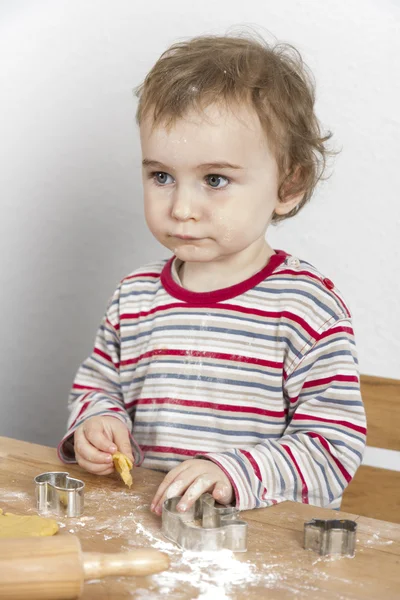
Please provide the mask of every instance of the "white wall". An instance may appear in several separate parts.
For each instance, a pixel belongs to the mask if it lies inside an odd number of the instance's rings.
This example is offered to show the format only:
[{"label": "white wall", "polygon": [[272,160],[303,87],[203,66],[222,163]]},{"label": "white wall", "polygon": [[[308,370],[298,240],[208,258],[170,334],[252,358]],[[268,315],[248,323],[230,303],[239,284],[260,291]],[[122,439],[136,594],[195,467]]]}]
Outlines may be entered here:
[{"label": "white wall", "polygon": [[0,434],[55,445],[65,428],[66,399],[75,370],[92,347],[93,338],[107,301],[119,279],[139,265],[165,254],[146,230],[141,207],[140,158],[132,92],[161,53],[172,41],[197,34],[225,32],[229,27],[248,23],[298,47],[317,78],[319,117],[335,134],[336,147],[344,149],[336,161],[334,176],[320,188],[307,209],[295,219],[272,230],[270,237],[275,247],[284,248],[312,262],[338,284],[353,310],[362,373],[400,378],[400,246],[399,242],[400,210],[398,183],[400,138],[398,58],[400,54],[400,7],[390,0],[338,0],[222,1],[153,0],[150,4],[133,0],[38,0],[32,1],[4,0],[0,2],[0,256],[1,364]]}]

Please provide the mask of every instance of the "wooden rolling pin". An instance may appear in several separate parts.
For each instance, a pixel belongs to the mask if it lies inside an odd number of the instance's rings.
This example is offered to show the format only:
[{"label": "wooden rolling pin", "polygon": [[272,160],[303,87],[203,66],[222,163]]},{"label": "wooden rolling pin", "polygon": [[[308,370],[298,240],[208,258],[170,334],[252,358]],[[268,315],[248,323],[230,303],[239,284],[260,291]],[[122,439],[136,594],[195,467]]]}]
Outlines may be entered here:
[{"label": "wooden rolling pin", "polygon": [[59,535],[52,537],[11,539],[0,541],[0,598],[16,600],[74,600],[82,594],[85,580],[98,579],[108,575],[126,576],[133,575],[143,576],[157,573],[167,569],[170,565],[168,556],[154,549],[138,549],[131,552],[112,554],[82,552],[79,540],[75,535]]}]

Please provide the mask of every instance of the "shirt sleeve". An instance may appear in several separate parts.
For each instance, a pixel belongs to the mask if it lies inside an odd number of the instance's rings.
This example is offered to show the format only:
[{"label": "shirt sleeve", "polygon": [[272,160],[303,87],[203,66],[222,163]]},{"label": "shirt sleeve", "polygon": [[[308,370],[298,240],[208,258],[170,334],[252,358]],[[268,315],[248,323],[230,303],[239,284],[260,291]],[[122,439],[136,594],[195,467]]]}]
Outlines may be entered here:
[{"label": "shirt sleeve", "polygon": [[117,290],[110,302],[109,307],[101,323],[96,336],[93,351],[80,367],[75,378],[68,402],[69,416],[66,433],[58,447],[58,455],[61,461],[68,463],[76,463],[74,448],[74,431],[86,420],[95,416],[110,416],[120,419],[127,427],[130,433],[131,443],[135,464],[139,465],[143,460],[143,456],[139,446],[132,436],[132,421],[125,407],[119,372],[120,360],[120,345],[119,322],[115,322],[115,304],[118,303],[119,294]]},{"label": "shirt sleeve", "polygon": [[352,325],[348,318],[336,322],[321,334],[309,350],[300,357],[283,381],[283,392],[287,410],[287,427],[278,440],[268,440],[251,447],[236,448],[226,452],[203,454],[209,459],[218,464],[229,478],[235,490],[237,507],[243,510],[268,506],[286,500],[339,509],[343,492],[361,463],[366,441],[366,418],[361,396],[356,352]]}]

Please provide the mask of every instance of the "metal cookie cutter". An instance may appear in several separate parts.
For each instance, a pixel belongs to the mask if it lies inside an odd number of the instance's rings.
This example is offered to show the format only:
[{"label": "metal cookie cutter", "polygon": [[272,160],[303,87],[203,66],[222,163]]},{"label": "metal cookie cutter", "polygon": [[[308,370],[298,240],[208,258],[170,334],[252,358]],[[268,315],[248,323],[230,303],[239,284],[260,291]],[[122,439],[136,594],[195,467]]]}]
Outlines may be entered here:
[{"label": "metal cookie cutter", "polygon": [[[215,501],[211,494],[206,493],[201,496],[190,509],[183,513],[177,512],[176,507],[182,497],[172,497],[164,502],[162,513],[162,530],[166,538],[176,543],[183,548],[193,551],[210,551],[228,549],[237,552],[245,552],[247,548],[247,522],[238,519],[239,511],[235,507],[219,505],[215,506]],[[195,522],[201,520],[201,525]]]},{"label": "metal cookie cutter", "polygon": [[78,517],[82,514],[84,505],[84,489],[85,485],[83,481],[70,477],[68,472],[46,472],[35,477],[37,509],[39,513],[44,513],[51,512],[63,517]]},{"label": "metal cookie cutter", "polygon": [[304,524],[304,548],[312,550],[322,555],[340,555],[354,557],[357,523],[351,520],[324,520],[314,519]]}]

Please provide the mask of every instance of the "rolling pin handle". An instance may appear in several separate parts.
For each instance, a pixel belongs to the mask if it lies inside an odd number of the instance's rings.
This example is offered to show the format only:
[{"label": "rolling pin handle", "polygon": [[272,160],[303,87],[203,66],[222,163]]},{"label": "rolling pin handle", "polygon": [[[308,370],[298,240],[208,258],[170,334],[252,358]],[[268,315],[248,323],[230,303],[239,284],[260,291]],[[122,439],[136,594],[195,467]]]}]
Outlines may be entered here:
[{"label": "rolling pin handle", "polygon": [[154,574],[168,569],[169,565],[169,559],[167,555],[155,549],[139,549],[129,552],[109,554],[103,553],[83,553],[83,563],[84,579],[88,580],[101,578],[109,575],[124,576],[144,576]]}]

